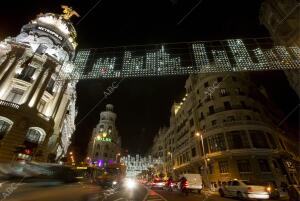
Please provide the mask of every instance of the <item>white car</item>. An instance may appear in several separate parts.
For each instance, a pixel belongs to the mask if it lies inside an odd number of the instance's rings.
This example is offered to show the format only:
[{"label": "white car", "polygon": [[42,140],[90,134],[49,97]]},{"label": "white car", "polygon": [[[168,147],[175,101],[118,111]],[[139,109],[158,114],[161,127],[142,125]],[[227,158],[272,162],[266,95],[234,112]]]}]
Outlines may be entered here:
[{"label": "white car", "polygon": [[245,199],[258,199],[262,200],[269,199],[270,197],[269,193],[265,186],[256,185],[249,182],[250,181],[242,180],[236,180],[229,181],[226,185],[222,186],[219,190],[220,196],[223,197],[227,196],[230,197],[236,197],[240,199],[240,200]]}]

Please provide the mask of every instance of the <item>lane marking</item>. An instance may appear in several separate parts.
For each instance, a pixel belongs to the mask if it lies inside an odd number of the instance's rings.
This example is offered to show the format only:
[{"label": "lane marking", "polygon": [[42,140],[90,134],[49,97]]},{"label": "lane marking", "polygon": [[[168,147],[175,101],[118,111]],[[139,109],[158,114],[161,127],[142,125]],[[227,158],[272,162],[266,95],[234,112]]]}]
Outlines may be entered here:
[{"label": "lane marking", "polygon": [[167,199],[163,197],[163,196],[152,190],[148,189],[147,188],[147,192],[143,200],[144,201],[167,201]]}]

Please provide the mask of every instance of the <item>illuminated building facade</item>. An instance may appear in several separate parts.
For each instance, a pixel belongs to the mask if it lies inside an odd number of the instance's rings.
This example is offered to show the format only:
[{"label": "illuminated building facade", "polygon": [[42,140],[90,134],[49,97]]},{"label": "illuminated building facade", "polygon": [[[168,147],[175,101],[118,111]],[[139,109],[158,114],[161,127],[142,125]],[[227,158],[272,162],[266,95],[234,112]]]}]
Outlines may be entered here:
[{"label": "illuminated building facade", "polygon": [[224,74],[218,73],[217,74],[191,75],[186,82],[186,95],[180,103],[175,103],[172,108],[169,128],[162,133],[158,134],[155,140],[160,139],[158,154],[163,155],[165,171],[170,175],[179,175],[185,173],[200,173],[205,180],[206,184],[209,182],[211,187],[216,187],[222,183],[235,178],[245,179],[255,182],[275,181],[279,186],[281,182],[292,183],[299,183],[299,177],[297,168],[300,162],[297,139],[293,139],[282,130],[278,128],[278,122],[283,118],[278,118],[274,114],[276,110],[272,107],[272,103],[257,86],[253,84],[247,74],[235,73]]},{"label": "illuminated building facade", "polygon": [[118,162],[120,155],[120,151],[121,139],[118,134],[115,123],[117,115],[113,111],[113,105],[109,104],[106,106],[106,110],[100,113],[100,119],[98,124],[93,130],[92,138],[91,138],[88,149],[88,158],[95,164],[99,166],[104,166],[113,163]]},{"label": "illuminated building facade", "polygon": [[0,42],[0,162],[5,162],[20,159],[42,161],[52,161],[61,157],[65,154],[70,143],[70,138],[75,129],[74,120],[76,115],[75,106],[76,95],[75,92],[75,86],[76,82],[66,80],[71,78],[74,66],[71,61],[75,57],[76,39],[76,32],[72,24],[69,20],[63,19],[62,15],[50,13],[39,14],[34,20],[23,26],[19,35],[15,37],[9,37]]},{"label": "illuminated building facade", "polygon": [[[274,40],[277,43],[281,45],[295,46],[298,47],[300,46],[300,25],[299,21],[300,15],[300,6],[299,1],[295,0],[287,0],[283,1],[279,0],[264,0],[261,7],[260,14],[260,19],[261,23],[265,25]],[[286,70],[284,71],[288,79],[290,84],[300,98],[300,78],[299,80],[300,73],[299,69],[295,71]]]}]

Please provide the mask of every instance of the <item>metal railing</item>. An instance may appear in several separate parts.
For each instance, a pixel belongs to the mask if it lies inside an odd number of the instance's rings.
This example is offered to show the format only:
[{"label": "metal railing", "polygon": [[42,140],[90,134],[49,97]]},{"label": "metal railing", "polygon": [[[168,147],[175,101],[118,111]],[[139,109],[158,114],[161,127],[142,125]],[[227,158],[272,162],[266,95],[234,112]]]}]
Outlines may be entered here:
[{"label": "metal railing", "polygon": [[10,107],[15,109],[19,109],[20,105],[15,103],[3,100],[0,100],[0,104],[1,106]]}]

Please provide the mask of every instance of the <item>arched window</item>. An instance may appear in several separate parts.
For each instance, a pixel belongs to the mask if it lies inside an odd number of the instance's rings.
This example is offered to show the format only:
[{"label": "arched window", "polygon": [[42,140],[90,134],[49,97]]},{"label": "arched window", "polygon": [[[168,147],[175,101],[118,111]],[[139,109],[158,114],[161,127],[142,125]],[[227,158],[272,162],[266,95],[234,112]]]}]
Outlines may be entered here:
[{"label": "arched window", "polygon": [[26,140],[30,142],[39,144],[43,142],[45,138],[46,134],[43,129],[36,127],[32,127],[31,129],[30,127],[26,135]]},{"label": "arched window", "polygon": [[10,128],[13,123],[13,122],[8,119],[4,117],[1,117],[0,115],[0,140],[4,138],[5,134],[9,131]]},{"label": "arched window", "polygon": [[96,151],[95,157],[98,157],[99,155],[98,151],[97,153]]},{"label": "arched window", "polygon": [[97,149],[98,151],[100,149],[100,145],[98,143],[96,147]]}]

